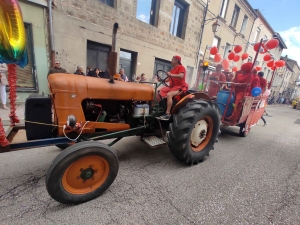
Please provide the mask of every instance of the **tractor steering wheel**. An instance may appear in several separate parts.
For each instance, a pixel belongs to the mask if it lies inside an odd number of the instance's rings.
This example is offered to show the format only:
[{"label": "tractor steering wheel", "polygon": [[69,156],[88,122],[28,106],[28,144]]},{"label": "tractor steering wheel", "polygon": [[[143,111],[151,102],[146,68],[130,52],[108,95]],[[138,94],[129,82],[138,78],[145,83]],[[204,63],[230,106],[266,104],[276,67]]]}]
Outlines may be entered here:
[{"label": "tractor steering wheel", "polygon": [[[174,82],[172,77],[167,75],[167,74],[168,73],[163,70],[158,70],[157,73],[157,78],[159,82],[160,80],[162,84],[167,87],[172,87],[174,86]],[[165,80],[169,79],[169,84],[167,84],[167,81]],[[166,78],[162,79],[162,78],[165,74]]]}]

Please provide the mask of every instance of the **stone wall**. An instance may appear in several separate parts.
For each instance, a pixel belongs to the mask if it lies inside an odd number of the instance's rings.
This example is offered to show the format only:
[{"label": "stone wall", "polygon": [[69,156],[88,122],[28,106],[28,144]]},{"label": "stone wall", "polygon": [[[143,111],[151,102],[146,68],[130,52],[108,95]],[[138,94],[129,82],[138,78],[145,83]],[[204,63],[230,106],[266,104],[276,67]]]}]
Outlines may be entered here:
[{"label": "stone wall", "polygon": [[198,52],[200,29],[200,25],[203,14],[203,6],[196,0],[189,0],[185,1],[189,4],[186,28],[184,38],[179,38],[172,35],[169,32],[172,15],[174,0],[160,0],[160,6],[158,14],[158,23],[157,27],[143,22],[135,18],[136,14],[137,0],[116,0],[114,8],[106,5],[97,0],[54,0],[53,14],[55,47],[57,59],[61,58],[63,66],[72,73],[78,63],[86,67],[86,43],[88,39],[103,44],[111,45],[111,36],[113,24],[119,22],[119,33],[117,37],[117,51],[121,48],[137,52],[138,54],[138,61],[136,71],[137,73],[144,72],[149,73],[153,71],[155,57],[167,60],[171,59],[172,55],[177,54],[181,55],[185,66],[190,66],[195,67],[195,59]]}]

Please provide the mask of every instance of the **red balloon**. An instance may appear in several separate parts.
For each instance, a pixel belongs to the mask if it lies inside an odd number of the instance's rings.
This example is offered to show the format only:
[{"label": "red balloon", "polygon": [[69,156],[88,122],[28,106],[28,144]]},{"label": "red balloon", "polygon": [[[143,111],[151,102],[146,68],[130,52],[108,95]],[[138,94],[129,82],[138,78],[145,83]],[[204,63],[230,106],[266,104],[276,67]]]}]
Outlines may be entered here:
[{"label": "red balloon", "polygon": [[217,54],[218,52],[218,48],[215,46],[210,49],[210,54],[213,55]]},{"label": "red balloon", "polygon": [[276,67],[283,67],[285,65],[285,61],[284,60],[280,60],[275,62]]},{"label": "red balloon", "polygon": [[242,46],[238,45],[234,47],[234,52],[236,53],[240,53],[242,50]]},{"label": "red balloon", "polygon": [[229,67],[229,61],[227,59],[223,59],[222,64],[224,69],[228,69]]},{"label": "red balloon", "polygon": [[214,57],[214,61],[218,63],[218,62],[222,61],[220,60],[222,59],[220,54],[218,52]]},{"label": "red balloon", "polygon": [[[266,52],[265,46],[264,43],[261,43],[261,49],[260,53],[265,52]],[[254,46],[254,49],[257,53],[260,43],[256,43]]]},{"label": "red balloon", "polygon": [[235,56],[233,60],[234,62],[238,62],[240,59],[240,55],[235,55]]},{"label": "red balloon", "polygon": [[269,67],[275,66],[274,65],[274,60],[270,61],[267,63],[268,68]]},{"label": "red balloon", "polygon": [[264,61],[268,61],[272,59],[272,58],[270,54],[266,54],[263,58]]},{"label": "red balloon", "polygon": [[234,52],[230,52],[228,55],[228,58],[229,60],[233,60],[235,56],[235,53]]},{"label": "red balloon", "polygon": [[233,72],[236,72],[238,69],[235,65],[232,69]]},{"label": "red balloon", "polygon": [[270,67],[272,68],[270,69],[274,71],[276,68],[275,64],[274,66]]},{"label": "red balloon", "polygon": [[263,67],[257,66],[255,69],[258,71],[260,71],[262,68]]},{"label": "red balloon", "polygon": [[242,57],[242,60],[248,59],[249,58],[249,54],[247,53],[243,53],[241,57]]},{"label": "red balloon", "polygon": [[272,39],[270,40],[266,43],[266,47],[269,49],[273,49],[277,47],[279,45],[279,41],[276,39]]}]

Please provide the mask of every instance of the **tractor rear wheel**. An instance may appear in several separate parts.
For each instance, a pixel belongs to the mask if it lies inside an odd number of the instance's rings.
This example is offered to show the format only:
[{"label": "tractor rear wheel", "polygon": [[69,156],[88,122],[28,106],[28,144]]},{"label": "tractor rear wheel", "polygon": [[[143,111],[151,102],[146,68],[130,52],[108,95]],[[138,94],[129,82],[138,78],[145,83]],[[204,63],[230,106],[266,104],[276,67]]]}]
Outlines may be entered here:
[{"label": "tractor rear wheel", "polygon": [[67,148],[56,157],[49,168],[46,178],[46,187],[49,194],[53,199],[61,203],[68,204],[77,204],[85,202],[95,198],[102,194],[113,182],[117,175],[119,167],[118,159],[114,152],[105,144],[97,142],[90,142],[86,141],[71,146]]},{"label": "tractor rear wheel", "polygon": [[220,122],[220,116],[218,111],[212,103],[204,100],[193,100],[187,103],[184,107],[180,109],[178,113],[173,115],[173,123],[169,125],[170,131],[167,135],[169,140],[168,144],[171,152],[178,160],[185,162],[192,165],[201,162],[209,153],[217,139],[219,130]]}]

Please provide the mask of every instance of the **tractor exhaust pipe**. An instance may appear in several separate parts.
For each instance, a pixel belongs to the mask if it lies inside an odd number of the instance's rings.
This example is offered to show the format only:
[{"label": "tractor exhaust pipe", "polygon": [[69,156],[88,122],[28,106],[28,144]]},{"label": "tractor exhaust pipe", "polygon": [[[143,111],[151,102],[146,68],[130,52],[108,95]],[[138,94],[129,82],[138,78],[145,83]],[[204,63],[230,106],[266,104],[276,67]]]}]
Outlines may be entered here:
[{"label": "tractor exhaust pipe", "polygon": [[119,27],[118,23],[114,23],[112,37],[112,48],[110,52],[109,53],[108,62],[108,66],[110,77],[110,83],[114,83],[114,75],[118,72],[116,71],[117,67],[117,63],[118,55],[116,51],[116,39],[117,31]]}]

